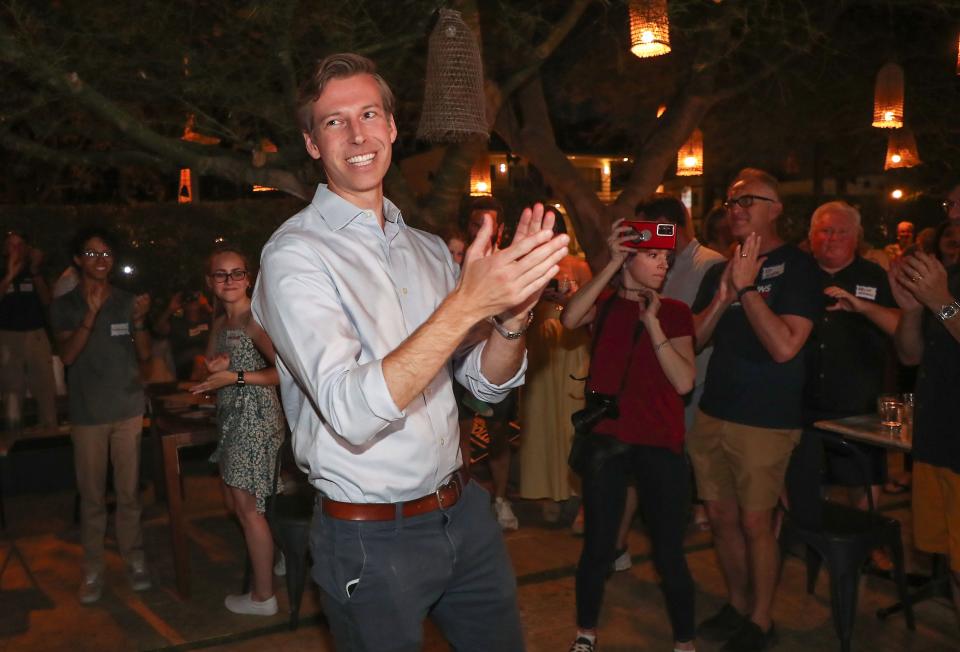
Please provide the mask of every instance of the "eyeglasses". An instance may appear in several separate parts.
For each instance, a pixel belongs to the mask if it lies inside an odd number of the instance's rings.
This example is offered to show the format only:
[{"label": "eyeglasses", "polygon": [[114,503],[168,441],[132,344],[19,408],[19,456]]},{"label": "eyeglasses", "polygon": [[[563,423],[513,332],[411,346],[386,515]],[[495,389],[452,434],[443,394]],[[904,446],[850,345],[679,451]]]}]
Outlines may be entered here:
[{"label": "eyeglasses", "polygon": [[944,200],[941,205],[944,211],[948,212],[952,209],[956,207],[960,206],[960,200]]},{"label": "eyeglasses", "polygon": [[240,269],[236,269],[229,272],[222,270],[218,270],[209,274],[210,277],[217,283],[225,283],[228,278],[237,281],[244,280],[248,274],[247,270]]},{"label": "eyeglasses", "polygon": [[776,202],[777,200],[761,196],[747,194],[728,199],[723,202],[723,207],[728,210],[732,210],[735,204],[743,208],[748,208],[752,206],[756,200],[760,200],[770,202]]},{"label": "eyeglasses", "polygon": [[105,251],[100,251],[89,250],[82,252],[83,256],[90,259],[109,258],[113,257],[113,253],[109,250]]}]

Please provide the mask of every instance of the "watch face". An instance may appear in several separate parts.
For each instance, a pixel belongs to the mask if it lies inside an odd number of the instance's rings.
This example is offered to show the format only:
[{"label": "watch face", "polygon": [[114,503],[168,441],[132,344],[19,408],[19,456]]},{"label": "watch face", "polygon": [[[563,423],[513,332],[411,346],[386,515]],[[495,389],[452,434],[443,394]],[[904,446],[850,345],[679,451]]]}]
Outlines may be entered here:
[{"label": "watch face", "polygon": [[940,314],[943,319],[948,319],[952,318],[957,315],[960,311],[956,304],[951,304],[942,307]]}]

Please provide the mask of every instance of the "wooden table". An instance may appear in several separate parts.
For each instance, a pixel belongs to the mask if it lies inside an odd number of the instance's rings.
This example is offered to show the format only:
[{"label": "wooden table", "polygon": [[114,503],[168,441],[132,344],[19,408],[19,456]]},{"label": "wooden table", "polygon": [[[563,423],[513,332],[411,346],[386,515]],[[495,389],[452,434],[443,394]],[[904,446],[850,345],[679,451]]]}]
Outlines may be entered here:
[{"label": "wooden table", "polygon": [[[166,490],[177,591],[183,599],[190,596],[189,548],[185,525],[179,451],[183,448],[198,446],[216,441],[218,434],[212,410],[199,410],[197,406],[210,404],[210,399],[203,396],[196,396],[183,392],[163,394],[158,390],[150,395],[152,410],[152,429],[160,444]],[[199,418],[187,418],[194,415]]]},{"label": "wooden table", "polygon": [[902,452],[910,452],[912,448],[912,432],[910,427],[907,423],[900,428],[892,428],[881,425],[878,415],[874,414],[868,414],[836,419],[816,421],[813,425],[819,429],[841,435],[843,438]]}]

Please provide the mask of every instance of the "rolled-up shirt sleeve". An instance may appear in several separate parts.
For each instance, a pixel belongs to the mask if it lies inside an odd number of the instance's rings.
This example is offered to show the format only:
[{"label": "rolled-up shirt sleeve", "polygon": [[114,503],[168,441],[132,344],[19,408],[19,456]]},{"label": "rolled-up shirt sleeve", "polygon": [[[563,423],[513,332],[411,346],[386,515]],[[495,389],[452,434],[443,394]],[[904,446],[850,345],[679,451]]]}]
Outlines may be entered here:
[{"label": "rolled-up shirt sleeve", "polygon": [[486,344],[485,339],[454,359],[454,376],[465,388],[479,400],[489,403],[498,403],[505,399],[512,389],[523,385],[527,363],[526,350],[524,353],[522,361],[515,375],[504,383],[499,385],[493,383],[484,376],[481,370],[481,356]]},{"label": "rolled-up shirt sleeve", "polygon": [[363,445],[389,425],[404,417],[404,412],[397,407],[390,395],[382,370],[382,359],[365,359],[359,333],[342,307],[333,279],[308,244],[289,238],[281,243],[269,243],[262,253],[260,274],[255,288],[252,309],[255,317],[271,338],[278,354],[300,389],[333,432],[354,445]]}]

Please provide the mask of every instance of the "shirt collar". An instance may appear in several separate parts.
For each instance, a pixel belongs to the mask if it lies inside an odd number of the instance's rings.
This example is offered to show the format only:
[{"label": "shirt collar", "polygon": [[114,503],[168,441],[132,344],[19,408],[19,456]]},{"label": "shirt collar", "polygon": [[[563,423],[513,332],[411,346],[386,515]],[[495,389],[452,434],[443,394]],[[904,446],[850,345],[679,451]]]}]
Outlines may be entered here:
[{"label": "shirt collar", "polygon": [[[364,209],[360,209],[339,195],[330,190],[326,184],[319,184],[311,204],[317,209],[320,215],[332,230],[340,230],[356,218],[371,212]],[[398,207],[384,196],[383,201],[383,212],[386,222],[396,223],[398,228],[405,226],[401,212]]]}]

